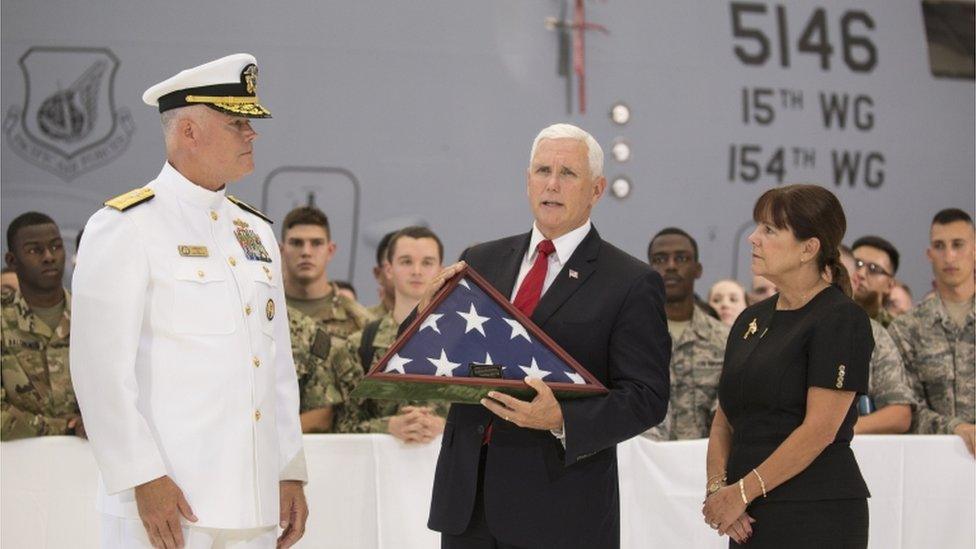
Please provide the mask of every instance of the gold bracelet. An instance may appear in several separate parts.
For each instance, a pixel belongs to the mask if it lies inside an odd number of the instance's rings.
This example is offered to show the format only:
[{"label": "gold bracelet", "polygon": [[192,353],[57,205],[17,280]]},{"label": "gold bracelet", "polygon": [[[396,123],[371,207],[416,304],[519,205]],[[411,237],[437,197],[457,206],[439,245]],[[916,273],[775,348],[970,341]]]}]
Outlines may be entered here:
[{"label": "gold bracelet", "polygon": [[711,481],[717,478],[720,477],[723,482],[727,480],[727,476],[726,472],[722,472],[722,473],[717,474],[707,478],[706,483],[707,484],[713,482]]},{"label": "gold bracelet", "polygon": [[744,504],[748,506],[749,502],[745,492],[744,485],[744,479],[740,479],[738,482],[741,498],[744,503]]},{"label": "gold bracelet", "polygon": [[757,477],[759,481],[762,492],[763,497],[766,498],[767,494],[765,485],[764,481],[762,477],[759,473],[757,469],[754,468],[752,471]]}]

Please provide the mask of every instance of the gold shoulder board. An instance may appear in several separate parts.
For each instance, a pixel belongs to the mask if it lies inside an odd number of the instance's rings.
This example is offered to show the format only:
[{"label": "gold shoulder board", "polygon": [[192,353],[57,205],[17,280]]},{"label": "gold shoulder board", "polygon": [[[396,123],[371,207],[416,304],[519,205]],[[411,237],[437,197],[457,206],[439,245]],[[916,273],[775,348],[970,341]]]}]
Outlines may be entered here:
[{"label": "gold shoulder board", "polygon": [[239,207],[244,210],[257,216],[261,218],[270,224],[273,224],[273,221],[259,210],[256,208],[244,202],[232,195],[227,195],[226,198]]},{"label": "gold shoulder board", "polygon": [[115,209],[119,211],[124,211],[139,204],[146,202],[154,198],[155,194],[151,188],[145,187],[135,189],[113,198],[105,202],[104,205]]}]

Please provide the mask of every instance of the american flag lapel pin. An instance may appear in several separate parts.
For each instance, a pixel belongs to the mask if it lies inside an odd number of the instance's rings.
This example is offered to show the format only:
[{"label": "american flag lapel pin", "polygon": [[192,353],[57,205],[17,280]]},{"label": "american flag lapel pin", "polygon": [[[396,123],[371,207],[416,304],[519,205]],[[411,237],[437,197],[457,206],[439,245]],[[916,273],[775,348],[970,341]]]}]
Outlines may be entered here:
[{"label": "american flag lapel pin", "polygon": [[575,270],[570,269],[568,273],[569,277],[573,279],[578,279],[579,277],[579,273]]}]

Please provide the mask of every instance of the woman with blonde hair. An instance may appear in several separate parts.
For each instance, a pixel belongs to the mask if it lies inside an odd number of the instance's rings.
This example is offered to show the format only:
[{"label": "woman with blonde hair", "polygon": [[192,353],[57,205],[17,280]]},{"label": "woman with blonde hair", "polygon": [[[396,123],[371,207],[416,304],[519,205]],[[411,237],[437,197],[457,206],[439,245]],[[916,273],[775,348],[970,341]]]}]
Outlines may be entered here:
[{"label": "woman with blonde hair", "polygon": [[737,281],[730,279],[723,279],[713,284],[709,291],[707,300],[710,306],[717,312],[722,323],[731,327],[738,316],[747,306],[746,299],[746,293],[744,289]]}]

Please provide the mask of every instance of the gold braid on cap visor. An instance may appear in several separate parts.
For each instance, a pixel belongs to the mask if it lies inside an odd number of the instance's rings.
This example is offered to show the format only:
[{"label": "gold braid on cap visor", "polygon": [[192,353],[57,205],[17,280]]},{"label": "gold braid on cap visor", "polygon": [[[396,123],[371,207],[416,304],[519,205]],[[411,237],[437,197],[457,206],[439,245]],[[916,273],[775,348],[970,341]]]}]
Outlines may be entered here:
[{"label": "gold braid on cap visor", "polygon": [[245,115],[256,116],[270,116],[271,112],[259,104],[259,100],[257,96],[248,97],[236,96],[209,96],[187,95],[185,99],[186,103],[201,103],[210,104],[229,112]]}]

